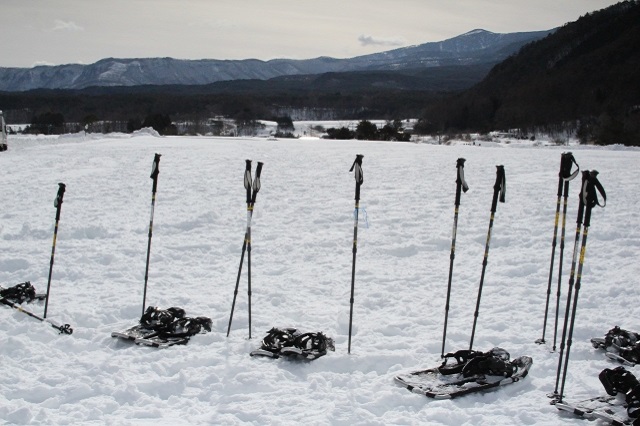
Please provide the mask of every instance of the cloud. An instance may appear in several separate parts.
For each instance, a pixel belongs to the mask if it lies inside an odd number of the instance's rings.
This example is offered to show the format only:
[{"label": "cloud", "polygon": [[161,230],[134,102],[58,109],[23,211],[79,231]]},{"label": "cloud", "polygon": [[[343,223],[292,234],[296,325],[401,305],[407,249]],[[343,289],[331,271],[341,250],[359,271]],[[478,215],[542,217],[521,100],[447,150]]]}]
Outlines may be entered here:
[{"label": "cloud", "polygon": [[358,40],[362,46],[369,46],[373,45],[386,46],[401,46],[405,44],[403,40],[397,39],[385,38],[381,38],[363,34],[358,37]]},{"label": "cloud", "polygon": [[55,24],[53,28],[53,31],[66,31],[73,32],[84,31],[84,28],[71,21],[66,22],[66,21],[59,20],[55,20]]}]

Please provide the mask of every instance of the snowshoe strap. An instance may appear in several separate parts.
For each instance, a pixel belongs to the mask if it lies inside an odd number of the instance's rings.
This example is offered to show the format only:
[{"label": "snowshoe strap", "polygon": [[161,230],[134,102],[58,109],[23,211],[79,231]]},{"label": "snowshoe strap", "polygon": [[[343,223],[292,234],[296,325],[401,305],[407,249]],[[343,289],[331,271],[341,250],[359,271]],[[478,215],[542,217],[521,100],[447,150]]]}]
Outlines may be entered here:
[{"label": "snowshoe strap", "polygon": [[633,389],[640,385],[640,384],[634,375],[628,371],[623,366],[619,366],[614,369],[605,369],[599,374],[599,378],[605,389],[609,395],[615,395],[619,392],[627,393]]},{"label": "snowshoe strap", "polygon": [[294,334],[297,330],[293,328],[280,329],[274,326],[262,340],[260,348],[272,352],[278,352],[282,347],[291,346],[293,345],[294,338]]},{"label": "snowshoe strap", "polygon": [[198,317],[194,318],[188,317],[183,317],[177,319],[171,323],[169,329],[158,334],[163,338],[178,337],[190,337],[199,333],[206,333],[207,331],[211,331],[212,322],[210,318],[204,317]]},{"label": "snowshoe strap", "polygon": [[632,332],[622,329],[618,326],[615,326],[613,329],[609,330],[605,336],[605,342],[606,346],[610,346],[614,345],[620,348],[628,346],[633,346],[637,344],[640,339],[640,335],[638,333]]},{"label": "snowshoe strap", "polygon": [[21,283],[9,288],[0,290],[0,297],[8,300],[14,303],[20,304],[24,302],[30,302],[35,299],[36,294],[35,289],[29,281]]},{"label": "snowshoe strap", "polygon": [[[444,358],[444,361],[438,369],[440,374],[447,375],[457,374],[461,372],[463,367],[472,359],[476,356],[481,353],[476,351],[470,350],[461,350],[451,353],[447,353]],[[450,364],[448,360],[452,358],[457,362],[454,364]]]},{"label": "snowshoe strap", "polygon": [[176,320],[184,317],[185,313],[183,309],[176,307],[172,307],[165,310],[161,310],[156,307],[149,306],[146,311],[142,316],[139,323],[144,327],[159,332],[169,332],[172,323]]},{"label": "snowshoe strap", "polygon": [[294,346],[306,353],[314,352],[315,353],[326,353],[327,350],[335,350],[333,339],[329,338],[321,332],[320,333],[311,332],[298,335],[293,341],[293,346]]},{"label": "snowshoe strap", "polygon": [[509,361],[510,356],[508,352],[500,348],[495,348],[486,353],[478,353],[475,357],[465,364],[462,370],[463,377],[468,377],[476,375],[494,375],[510,377],[517,371],[517,365]]},{"label": "snowshoe strap", "polygon": [[613,396],[620,392],[624,393],[627,405],[627,412],[629,417],[635,419],[640,418],[640,383],[634,375],[621,366],[614,369],[605,369],[599,374],[599,378],[605,389],[608,394]]}]

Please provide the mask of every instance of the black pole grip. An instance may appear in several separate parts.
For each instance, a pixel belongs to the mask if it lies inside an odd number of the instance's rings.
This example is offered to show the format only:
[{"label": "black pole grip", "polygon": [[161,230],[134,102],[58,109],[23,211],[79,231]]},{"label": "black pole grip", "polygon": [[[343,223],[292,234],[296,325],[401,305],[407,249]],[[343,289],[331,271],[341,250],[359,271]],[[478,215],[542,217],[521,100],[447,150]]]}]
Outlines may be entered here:
[{"label": "black pole grip", "polygon": [[[571,152],[567,152],[562,154],[561,158],[561,168],[559,176],[562,180],[567,181],[571,181],[576,177],[579,172],[579,166],[576,161],[572,153]],[[575,172],[571,173],[571,169],[574,163],[577,168]]]},{"label": "black pole grip", "polygon": [[57,195],[54,201],[54,207],[56,207],[56,221],[59,221],[60,219],[61,206],[62,206],[64,194],[66,189],[66,185],[63,183],[58,183],[59,186]]},{"label": "black pole grip", "polygon": [[581,189],[579,195],[579,203],[576,222],[578,227],[582,225],[584,214],[584,210],[585,204],[583,194],[585,193],[588,180],[590,172],[587,170],[582,171],[582,178]]},{"label": "black pole grip", "polygon": [[152,171],[150,177],[153,181],[153,185],[152,192],[156,193],[157,185],[157,180],[159,173],[159,163],[161,155],[162,154],[155,153],[154,158],[152,166]]},{"label": "black pole grip", "polygon": [[566,161],[565,158],[565,154],[564,152],[561,156],[561,162],[558,175],[559,177],[558,182],[558,186],[557,195],[559,199],[562,196],[563,184],[563,177],[565,166]]},{"label": "black pole grip", "polygon": [[494,196],[492,202],[491,212],[495,213],[497,205],[499,194],[499,201],[503,203],[505,202],[506,184],[506,179],[504,167],[503,165],[498,165],[496,173],[496,180],[494,186]]},{"label": "black pole grip", "polygon": [[255,204],[256,197],[261,187],[261,183],[260,179],[261,171],[263,166],[263,162],[258,162],[257,165],[256,170],[256,174],[253,183],[253,192],[251,200],[251,204]]},{"label": "black pole grip", "polygon": [[467,192],[469,188],[464,178],[464,164],[466,159],[462,158],[458,158],[456,165],[457,173],[456,184],[456,188],[455,205],[458,206],[460,205],[460,201],[461,191]]},{"label": "black pole grip", "polygon": [[246,165],[244,177],[244,186],[246,190],[246,200],[247,204],[251,203],[251,191],[252,187],[251,166],[252,160],[247,159],[246,161],[245,159]]},{"label": "black pole grip", "polygon": [[363,182],[363,178],[362,163],[363,155],[358,154],[351,167],[349,171],[355,171],[354,175],[356,183],[355,200],[359,202],[360,196],[360,187]]},{"label": "black pole grip", "polygon": [[63,183],[58,183],[59,186],[56,198],[54,201],[54,207],[60,209],[62,202],[63,204],[63,199],[66,188],[66,185]]}]

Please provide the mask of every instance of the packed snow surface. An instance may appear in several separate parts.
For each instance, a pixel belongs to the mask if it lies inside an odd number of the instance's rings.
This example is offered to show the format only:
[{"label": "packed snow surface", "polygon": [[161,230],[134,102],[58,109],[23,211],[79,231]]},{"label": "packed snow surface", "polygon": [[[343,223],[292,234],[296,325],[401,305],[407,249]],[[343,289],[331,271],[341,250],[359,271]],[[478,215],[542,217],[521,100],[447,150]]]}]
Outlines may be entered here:
[{"label": "packed snow surface", "polygon": [[[640,238],[637,170],[640,152],[621,148],[448,146],[356,141],[235,139],[196,137],[159,137],[151,131],[132,135],[85,135],[54,137],[9,137],[9,150],[0,154],[0,254],[0,284],[6,287],[28,280],[40,291],[46,291],[55,219],[54,199],[60,182],[67,184],[56,245],[47,318],[73,326],[73,335],[59,335],[52,327],[6,306],[1,307],[0,346],[0,419],[9,424],[155,424],[470,425],[584,425],[584,421],[553,408],[546,395],[554,390],[558,353],[552,351],[557,269],[552,287],[545,346],[533,343],[541,337],[549,270],[561,152],[571,150],[582,170],[597,170],[608,195],[606,209],[594,208],[588,240],[566,385],[566,400],[576,400],[605,393],[596,376],[602,369],[617,366],[589,345],[590,337],[602,337],[613,325],[640,332],[638,293]],[[440,361],[454,212],[456,161],[466,157],[465,176],[471,189],[461,198],[446,350],[468,349],[489,224],[496,165],[505,165],[507,186],[506,203],[497,205],[474,344],[478,351],[500,346],[515,356],[528,355],[534,359],[530,374],[521,382],[453,400],[430,400],[394,383],[395,374],[439,365]],[[140,319],[151,204],[151,169],[154,153],[161,153],[146,305],[184,308],[189,316],[212,317],[213,332],[193,337],[189,345],[160,349],[141,347],[110,336],[110,332],[134,325]],[[293,326],[305,331],[323,331],[336,340],[336,351],[312,362],[249,357],[271,326]],[[252,221],[252,339],[248,339],[247,262],[245,258],[231,333],[226,333],[246,225],[245,158],[265,163]],[[368,216],[359,222],[351,355],[347,353],[351,278],[355,179],[349,170],[357,154],[364,154],[361,205]],[[562,322],[574,241],[579,182],[570,182],[559,329]],[[23,307],[41,316],[45,304],[36,302]]]}]

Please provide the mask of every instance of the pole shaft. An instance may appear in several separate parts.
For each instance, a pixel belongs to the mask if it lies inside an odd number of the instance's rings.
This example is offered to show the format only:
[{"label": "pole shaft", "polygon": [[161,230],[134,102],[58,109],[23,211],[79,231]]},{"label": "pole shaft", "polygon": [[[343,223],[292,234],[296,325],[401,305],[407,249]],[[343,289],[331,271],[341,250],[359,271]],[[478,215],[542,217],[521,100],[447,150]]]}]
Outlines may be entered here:
[{"label": "pole shaft", "polygon": [[542,337],[537,341],[540,343],[545,343],[545,335],[548,316],[548,311],[551,291],[555,257],[555,253],[557,244],[557,234],[560,211],[561,203],[561,195],[559,195],[557,199],[557,204],[556,209],[552,243],[552,248],[549,272],[547,292],[546,293],[546,299],[544,317],[543,324]]},{"label": "pole shaft", "polygon": [[488,262],[488,258],[492,228],[494,220],[494,214],[492,211],[491,215],[489,227],[482,266],[481,278],[480,281],[476,306],[474,314],[474,318],[469,348],[469,350],[472,350],[475,333],[479,311],[484,280],[486,268]]},{"label": "pole shaft", "polygon": [[47,289],[47,295],[45,299],[45,304],[43,317],[46,318],[48,309],[48,304],[51,284],[52,274],[54,262],[55,250],[56,245],[58,228],[59,220],[56,220],[54,228],[54,232],[50,262],[48,278]]},{"label": "pole shaft", "polygon": [[240,263],[238,270],[237,278],[234,293],[231,311],[229,320],[227,334],[227,338],[229,335],[236,302],[241,274],[245,253],[247,245],[247,235],[245,232],[245,238],[243,243],[241,256]]},{"label": "pole shaft", "polygon": [[571,315],[571,321],[569,326],[569,330],[567,338],[567,347],[566,354],[564,358],[564,363],[560,391],[558,395],[558,402],[562,402],[567,371],[569,356],[572,342],[572,338],[574,327],[577,307],[579,292],[581,285],[581,280],[582,272],[586,250],[586,246],[588,234],[588,227],[585,223],[582,240],[582,244],[580,252],[580,257],[575,287],[575,292]]},{"label": "pole shaft", "polygon": [[54,261],[56,243],[57,241],[57,236],[60,218],[61,208],[63,203],[64,195],[67,186],[63,183],[58,183],[59,186],[56,198],[54,202],[54,206],[56,207],[56,213],[55,220],[54,231],[50,261],[46,295],[45,300],[45,304],[43,317],[46,318],[48,310],[48,304],[50,295],[50,291]]},{"label": "pole shaft", "polygon": [[559,313],[560,300],[561,296],[562,278],[562,271],[564,255],[565,241],[566,219],[569,183],[567,180],[564,185],[563,205],[562,218],[561,222],[562,222],[560,238],[560,249],[558,267],[557,289],[556,298],[556,304],[554,328],[554,334],[552,351],[556,351],[557,332]]},{"label": "pole shaft", "polygon": [[[355,207],[354,232],[352,251],[352,267],[351,282],[350,305],[349,327],[348,346],[348,352],[350,355],[351,343],[352,330],[353,308],[354,303],[355,281],[355,268],[356,264],[357,244],[358,219],[359,213],[359,200],[356,200]],[[357,193],[359,196],[359,185],[357,185],[356,195]]]},{"label": "pole shaft", "polygon": [[[248,276],[248,319],[249,335],[249,339],[251,339],[251,329],[252,319],[251,300],[252,293],[251,282],[251,228],[250,223],[247,230],[247,254]],[[251,220],[249,217],[249,221]]]},{"label": "pole shaft", "polygon": [[[150,257],[151,245],[153,230],[153,220],[155,205],[156,197],[156,193],[154,190],[152,193],[152,198],[150,218],[148,237],[148,241],[146,259],[144,281],[143,297],[142,308],[142,315],[144,315],[146,306],[146,300],[147,290],[149,271]],[[154,179],[154,189],[155,187],[155,181]]]}]

